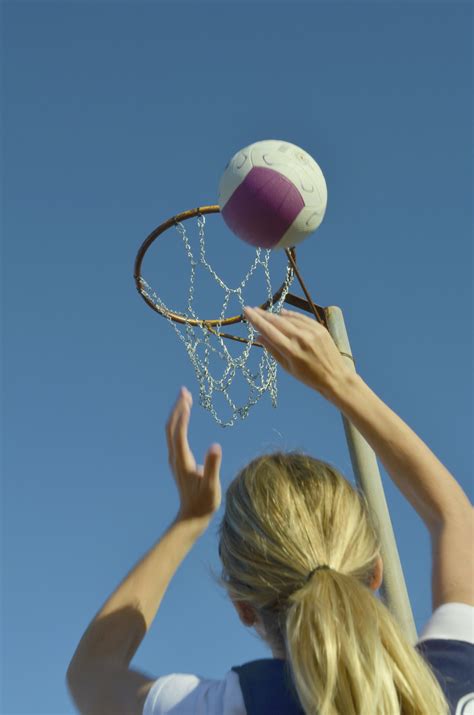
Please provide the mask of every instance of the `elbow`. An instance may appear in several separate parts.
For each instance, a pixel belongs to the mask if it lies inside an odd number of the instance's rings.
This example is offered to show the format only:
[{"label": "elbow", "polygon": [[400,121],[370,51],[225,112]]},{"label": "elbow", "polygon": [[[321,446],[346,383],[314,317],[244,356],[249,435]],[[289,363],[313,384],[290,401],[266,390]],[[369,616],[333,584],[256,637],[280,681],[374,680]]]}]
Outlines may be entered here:
[{"label": "elbow", "polygon": [[76,695],[77,679],[77,675],[74,666],[73,661],[71,661],[66,672],[65,682],[67,690],[73,701],[77,705]]},{"label": "elbow", "polygon": [[70,665],[66,673],[66,684],[69,695],[77,710],[80,715],[99,715],[97,709],[91,707],[90,699],[87,694],[87,690],[84,686],[84,681],[76,670],[73,665]]},{"label": "elbow", "polygon": [[81,669],[77,662],[73,659],[70,663],[66,672],[66,687],[72,700],[79,712],[83,715],[89,715],[89,711],[85,708],[84,695],[84,669]]},{"label": "elbow", "polygon": [[73,658],[69,664],[66,673],[66,683],[69,690],[73,688],[75,683],[77,682],[78,674],[78,668],[74,658]]}]

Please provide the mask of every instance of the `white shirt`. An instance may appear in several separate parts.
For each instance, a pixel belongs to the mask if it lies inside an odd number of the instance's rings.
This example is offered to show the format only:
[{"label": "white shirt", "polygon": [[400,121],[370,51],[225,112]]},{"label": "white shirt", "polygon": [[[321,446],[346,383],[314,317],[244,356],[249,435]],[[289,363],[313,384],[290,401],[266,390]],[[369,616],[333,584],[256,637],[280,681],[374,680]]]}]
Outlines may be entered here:
[{"label": "white shirt", "polygon": [[[247,715],[237,673],[229,670],[222,680],[205,678],[198,675],[176,673],[159,677],[151,688],[144,706],[143,715]],[[474,607],[466,604],[458,603],[448,603],[439,607],[433,614],[419,637],[418,642],[435,639],[461,641],[474,644]],[[468,694],[464,697],[472,697],[474,704],[474,694]]]}]

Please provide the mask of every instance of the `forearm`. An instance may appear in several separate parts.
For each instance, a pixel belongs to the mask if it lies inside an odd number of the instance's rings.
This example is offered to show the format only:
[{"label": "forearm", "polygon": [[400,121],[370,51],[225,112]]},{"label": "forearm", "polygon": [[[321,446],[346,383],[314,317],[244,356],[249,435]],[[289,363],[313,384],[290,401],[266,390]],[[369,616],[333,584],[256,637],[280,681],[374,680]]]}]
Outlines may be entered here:
[{"label": "forearm", "polygon": [[436,532],[448,516],[460,515],[471,509],[470,502],[459,484],[428,447],[401,418],[396,415],[368,386],[357,373],[349,373],[342,383],[332,389],[331,394],[326,396],[346,417],[358,430],[372,447],[397,487],[408,500],[425,523],[431,533]]}]

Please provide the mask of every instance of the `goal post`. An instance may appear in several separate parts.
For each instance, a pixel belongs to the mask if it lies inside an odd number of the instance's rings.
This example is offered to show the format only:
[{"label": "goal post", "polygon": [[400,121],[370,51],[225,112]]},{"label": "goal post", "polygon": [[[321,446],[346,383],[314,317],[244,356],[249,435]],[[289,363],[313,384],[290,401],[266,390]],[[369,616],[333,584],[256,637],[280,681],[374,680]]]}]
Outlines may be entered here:
[{"label": "goal post", "polygon": [[[384,573],[381,591],[385,603],[414,646],[418,638],[398,550],[375,452],[353,424],[341,413],[345,433],[353,470],[358,486],[363,490],[371,511],[376,517],[380,530],[381,554],[384,565]],[[330,306],[325,309],[329,332],[347,364],[355,371],[355,367],[342,310],[336,306]]]}]

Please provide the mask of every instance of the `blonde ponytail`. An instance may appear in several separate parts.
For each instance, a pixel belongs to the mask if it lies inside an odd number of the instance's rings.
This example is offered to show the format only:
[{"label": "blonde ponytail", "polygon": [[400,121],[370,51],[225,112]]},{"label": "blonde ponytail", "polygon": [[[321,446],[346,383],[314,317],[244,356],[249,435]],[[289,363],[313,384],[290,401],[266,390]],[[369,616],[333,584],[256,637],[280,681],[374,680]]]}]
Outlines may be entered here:
[{"label": "blonde ponytail", "polygon": [[[285,654],[300,703],[307,715],[448,715],[449,706],[439,685],[428,665],[407,639],[392,615],[370,588],[380,551],[379,539],[363,493],[353,488],[335,468],[325,462],[294,452],[264,455],[245,467],[227,489],[225,513],[220,526],[219,552],[222,560],[222,573],[219,580],[233,600],[246,602],[260,615],[270,646]],[[332,569],[321,569],[306,578],[317,565],[329,564]]]}]

